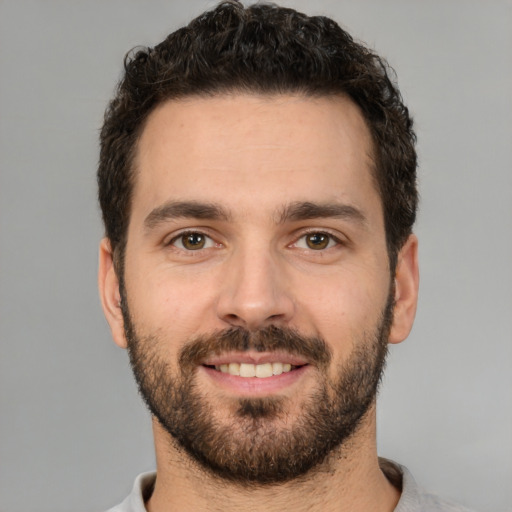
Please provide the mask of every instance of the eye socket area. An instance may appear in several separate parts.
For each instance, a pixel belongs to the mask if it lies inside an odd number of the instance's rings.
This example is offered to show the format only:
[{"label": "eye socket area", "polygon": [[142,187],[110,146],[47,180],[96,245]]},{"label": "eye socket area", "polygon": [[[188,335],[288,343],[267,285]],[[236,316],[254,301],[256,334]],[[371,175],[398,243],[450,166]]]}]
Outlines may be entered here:
[{"label": "eye socket area", "polygon": [[200,231],[187,231],[181,233],[170,240],[168,245],[180,250],[187,251],[198,251],[204,249],[212,248],[218,245],[211,237]]},{"label": "eye socket area", "polygon": [[[203,231],[195,230],[187,230],[176,235],[165,244],[176,250],[190,253],[208,249],[222,247],[222,244],[218,243],[210,236]],[[288,247],[309,251],[320,252],[343,245],[345,244],[336,236],[329,232],[321,230],[313,230],[303,234],[296,239],[297,240]]]},{"label": "eye socket area", "polygon": [[302,235],[292,246],[301,249],[316,251],[323,251],[337,246],[341,244],[341,241],[333,235],[327,232],[319,230],[320,231],[312,231]]}]

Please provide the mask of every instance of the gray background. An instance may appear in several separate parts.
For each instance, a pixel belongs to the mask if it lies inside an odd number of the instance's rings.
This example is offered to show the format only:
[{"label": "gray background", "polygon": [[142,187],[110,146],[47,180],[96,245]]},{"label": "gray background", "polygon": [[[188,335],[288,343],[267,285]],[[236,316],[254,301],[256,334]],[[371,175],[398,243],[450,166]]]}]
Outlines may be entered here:
[{"label": "gray background", "polygon": [[[0,0],[0,327],[0,512],[82,512],[106,509],[126,496],[137,473],[154,467],[149,418],[136,393],[125,353],[114,346],[101,312],[96,288],[97,246],[102,230],[96,205],[95,174],[98,132],[104,107],[119,76],[124,53],[135,44],[153,44],[214,2],[210,1],[56,0]],[[379,408],[379,453],[405,463],[424,486],[483,511],[512,510],[512,156],[512,1],[378,1],[285,1],[305,11],[330,15],[389,59],[398,72],[400,87],[415,116],[419,142],[422,203],[417,229],[421,244],[421,295],[416,325],[408,341],[392,349]]]}]

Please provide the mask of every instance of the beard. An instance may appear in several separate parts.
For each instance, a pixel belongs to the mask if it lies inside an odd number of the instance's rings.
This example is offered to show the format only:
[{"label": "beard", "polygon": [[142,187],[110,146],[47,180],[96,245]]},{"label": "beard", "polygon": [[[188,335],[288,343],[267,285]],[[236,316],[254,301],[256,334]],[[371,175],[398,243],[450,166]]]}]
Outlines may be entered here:
[{"label": "beard", "polygon": [[[333,354],[322,338],[304,336],[292,329],[274,326],[255,331],[237,327],[189,340],[180,351],[177,366],[173,366],[165,357],[165,346],[173,341],[154,335],[141,335],[137,332],[127,304],[126,295],[122,293],[122,308],[130,361],[140,393],[150,411],[170,437],[173,446],[184,452],[204,470],[214,476],[246,486],[268,485],[286,482],[300,477],[327,464],[328,456],[341,449],[356,432],[375,399],[385,366],[389,332],[393,315],[392,292],[373,332],[362,333],[361,339],[349,340],[354,348],[349,358],[337,366],[335,378],[327,377]],[[219,418],[210,396],[199,388],[197,381],[197,369],[208,355],[247,350],[272,352],[278,350],[302,357],[315,366],[318,377],[314,389],[295,406],[299,412],[292,418],[290,412],[290,399],[282,396],[225,400],[232,413]]]}]

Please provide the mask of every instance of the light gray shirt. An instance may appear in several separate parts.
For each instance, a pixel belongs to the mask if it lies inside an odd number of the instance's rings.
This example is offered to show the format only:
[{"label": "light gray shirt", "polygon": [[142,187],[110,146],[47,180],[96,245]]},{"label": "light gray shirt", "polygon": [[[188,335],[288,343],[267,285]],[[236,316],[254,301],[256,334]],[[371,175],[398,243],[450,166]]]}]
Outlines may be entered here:
[{"label": "light gray shirt", "polygon": [[[381,468],[392,483],[402,489],[401,497],[394,512],[472,512],[468,509],[458,504],[443,499],[435,495],[426,492],[417,485],[410,472],[405,467],[393,462],[381,459]],[[144,502],[149,496],[153,488],[156,477],[156,472],[144,473],[136,478],[131,494],[119,505],[106,511],[108,512],[146,512]]]}]

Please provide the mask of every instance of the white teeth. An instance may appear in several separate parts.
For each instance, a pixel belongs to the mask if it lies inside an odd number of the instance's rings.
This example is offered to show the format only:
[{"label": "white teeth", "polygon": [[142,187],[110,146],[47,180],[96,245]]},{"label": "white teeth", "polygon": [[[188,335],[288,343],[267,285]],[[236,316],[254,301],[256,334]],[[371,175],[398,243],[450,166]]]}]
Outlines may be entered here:
[{"label": "white teeth", "polygon": [[240,374],[240,364],[236,363],[231,363],[227,366],[229,366],[229,374],[237,376],[241,375]]},{"label": "white teeth", "polygon": [[240,376],[243,377],[255,377],[256,375],[256,370],[255,365],[251,364],[242,363],[241,365],[240,363]]},{"label": "white teeth", "polygon": [[232,375],[244,377],[252,377],[265,378],[291,371],[292,365],[289,363],[274,362],[276,363],[267,363],[256,365],[248,363],[232,363],[219,365],[215,365],[215,369],[223,373],[228,373]]},{"label": "white teeth", "polygon": [[272,365],[272,369],[273,375],[279,375],[283,373],[283,363],[279,363],[279,362],[277,363],[273,363]]},{"label": "white teeth", "polygon": [[269,377],[273,375],[272,364],[270,363],[266,363],[264,364],[256,365],[255,368],[256,377],[263,378]]}]

